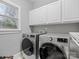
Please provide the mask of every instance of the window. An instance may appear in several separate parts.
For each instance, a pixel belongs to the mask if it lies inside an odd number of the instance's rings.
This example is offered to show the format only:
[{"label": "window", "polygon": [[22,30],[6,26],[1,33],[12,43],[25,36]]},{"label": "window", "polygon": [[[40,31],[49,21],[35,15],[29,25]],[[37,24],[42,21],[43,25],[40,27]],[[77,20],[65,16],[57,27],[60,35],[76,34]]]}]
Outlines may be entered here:
[{"label": "window", "polygon": [[16,4],[6,2],[4,1],[0,1],[0,31],[9,31],[13,30],[11,31],[16,30],[21,30],[20,25],[20,10],[19,6],[14,5]]}]

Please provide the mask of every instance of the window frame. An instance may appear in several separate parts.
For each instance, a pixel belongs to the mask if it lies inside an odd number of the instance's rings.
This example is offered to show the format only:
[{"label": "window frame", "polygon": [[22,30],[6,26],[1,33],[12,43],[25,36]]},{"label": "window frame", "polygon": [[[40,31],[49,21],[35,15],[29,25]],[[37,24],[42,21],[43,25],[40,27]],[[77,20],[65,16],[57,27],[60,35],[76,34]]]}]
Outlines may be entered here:
[{"label": "window frame", "polygon": [[15,29],[1,29],[0,27],[0,32],[5,32],[3,33],[7,32],[10,33],[8,32],[12,33],[21,31],[21,17],[20,19],[21,15],[20,17],[21,11],[21,7],[17,5],[10,1],[4,0],[0,0],[3,2],[13,6],[14,7],[18,8],[18,17],[15,19],[19,19],[18,20],[17,28]]}]

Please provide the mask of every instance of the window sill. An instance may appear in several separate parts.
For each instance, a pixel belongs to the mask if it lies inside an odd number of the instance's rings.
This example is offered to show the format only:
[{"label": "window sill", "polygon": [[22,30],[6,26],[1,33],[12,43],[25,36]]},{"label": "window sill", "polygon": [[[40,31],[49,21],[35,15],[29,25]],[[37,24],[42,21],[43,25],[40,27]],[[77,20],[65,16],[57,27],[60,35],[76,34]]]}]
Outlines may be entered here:
[{"label": "window sill", "polygon": [[8,30],[4,29],[2,30],[1,28],[0,30],[0,35],[11,34],[21,33],[21,29],[6,29]]}]

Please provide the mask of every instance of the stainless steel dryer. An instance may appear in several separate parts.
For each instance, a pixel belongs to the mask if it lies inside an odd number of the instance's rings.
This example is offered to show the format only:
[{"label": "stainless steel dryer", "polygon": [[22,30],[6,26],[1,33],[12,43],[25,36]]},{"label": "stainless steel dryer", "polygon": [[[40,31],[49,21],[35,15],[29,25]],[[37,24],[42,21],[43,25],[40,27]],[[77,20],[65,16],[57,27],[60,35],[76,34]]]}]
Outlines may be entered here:
[{"label": "stainless steel dryer", "polygon": [[41,35],[39,38],[39,54],[38,59],[69,59],[70,58],[69,55],[69,44],[70,36],[67,34],[47,34],[45,35]]},{"label": "stainless steel dryer", "polygon": [[23,38],[21,46],[21,49],[22,53],[21,54],[23,58],[24,59],[36,59],[36,39],[38,39],[38,35],[34,33],[30,33],[32,34],[25,34],[24,33]]}]

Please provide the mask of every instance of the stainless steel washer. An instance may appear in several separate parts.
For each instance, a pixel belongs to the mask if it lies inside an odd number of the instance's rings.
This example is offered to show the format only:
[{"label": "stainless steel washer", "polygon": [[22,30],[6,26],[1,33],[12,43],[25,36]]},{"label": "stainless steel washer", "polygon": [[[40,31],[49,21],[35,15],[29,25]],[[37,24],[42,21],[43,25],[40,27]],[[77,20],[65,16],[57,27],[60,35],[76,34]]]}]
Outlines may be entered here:
[{"label": "stainless steel washer", "polygon": [[69,46],[70,36],[67,34],[47,34],[45,35],[41,35],[39,39],[39,54],[38,59],[69,59],[70,58],[69,55]]}]

